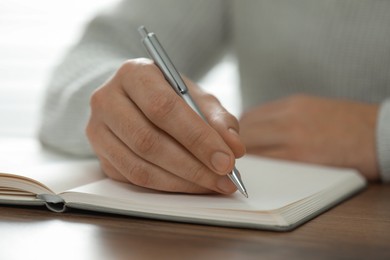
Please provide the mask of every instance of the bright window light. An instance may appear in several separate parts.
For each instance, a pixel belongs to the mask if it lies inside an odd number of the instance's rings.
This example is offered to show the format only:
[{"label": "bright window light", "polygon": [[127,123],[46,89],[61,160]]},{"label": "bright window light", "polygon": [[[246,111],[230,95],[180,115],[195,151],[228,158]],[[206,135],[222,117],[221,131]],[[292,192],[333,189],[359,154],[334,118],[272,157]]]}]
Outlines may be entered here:
[{"label": "bright window light", "polygon": [[0,136],[31,136],[35,134],[42,96],[50,71],[71,44],[75,42],[80,35],[84,25],[88,21],[100,10],[116,3],[116,0],[63,0],[59,1],[41,0],[28,1],[24,0],[0,0],[0,7],[0,127]]},{"label": "bright window light", "polygon": [[[78,40],[81,34],[85,24],[101,10],[115,4],[120,0],[36,0],[32,1],[22,0],[0,0],[0,137],[31,137],[36,135],[43,94],[48,82],[50,73],[67,49]],[[237,88],[238,82],[237,66],[231,57],[227,56],[220,65],[213,69],[200,84],[213,94],[217,96],[225,107],[236,116],[239,112],[240,104],[238,98],[239,93]],[[220,91],[222,86],[224,87],[224,91]]]}]

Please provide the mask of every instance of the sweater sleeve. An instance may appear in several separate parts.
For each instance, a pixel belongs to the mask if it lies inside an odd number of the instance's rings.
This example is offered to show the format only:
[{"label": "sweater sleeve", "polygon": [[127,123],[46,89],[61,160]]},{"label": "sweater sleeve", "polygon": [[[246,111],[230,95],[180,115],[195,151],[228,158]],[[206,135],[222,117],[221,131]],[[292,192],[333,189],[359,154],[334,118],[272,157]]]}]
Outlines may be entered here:
[{"label": "sweater sleeve", "polygon": [[89,99],[93,91],[104,83],[119,67],[127,59],[146,56],[136,28],[143,24],[150,30],[156,32],[179,70],[183,73],[196,80],[206,68],[213,64],[227,39],[227,14],[228,8],[227,1],[220,0],[216,1],[199,0],[195,1],[168,0],[164,1],[152,0],[129,0],[120,2],[117,6],[100,14],[88,24],[83,35],[80,40],[65,56],[53,73],[46,93],[40,126],[38,132],[41,143],[56,150],[76,155],[92,156],[93,152],[84,133],[89,116]]},{"label": "sweater sleeve", "polygon": [[381,178],[383,182],[390,182],[390,99],[387,99],[381,104],[379,114],[378,120],[377,135],[377,150],[379,162],[380,172]]}]

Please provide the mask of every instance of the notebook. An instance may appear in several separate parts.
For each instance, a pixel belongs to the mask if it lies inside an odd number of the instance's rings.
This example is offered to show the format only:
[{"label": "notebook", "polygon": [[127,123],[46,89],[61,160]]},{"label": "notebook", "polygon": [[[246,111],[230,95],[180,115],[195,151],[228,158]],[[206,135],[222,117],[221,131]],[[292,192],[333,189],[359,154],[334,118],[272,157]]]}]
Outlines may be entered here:
[{"label": "notebook", "polygon": [[248,228],[281,231],[287,231],[295,228],[350,197],[365,187],[367,182],[356,170],[320,166],[258,157],[247,155],[235,162],[247,189],[250,198],[246,198],[238,192],[228,196],[215,194],[199,195],[161,192],[135,186],[131,184],[115,181],[107,178],[101,170],[98,161],[93,159],[85,160],[70,160],[59,162],[46,162],[33,167],[19,167],[17,172],[3,172],[0,167],[0,203],[16,205],[46,205],[51,211],[62,212],[72,208],[88,210],[92,213],[96,211],[131,216],[171,221],[242,228]]}]

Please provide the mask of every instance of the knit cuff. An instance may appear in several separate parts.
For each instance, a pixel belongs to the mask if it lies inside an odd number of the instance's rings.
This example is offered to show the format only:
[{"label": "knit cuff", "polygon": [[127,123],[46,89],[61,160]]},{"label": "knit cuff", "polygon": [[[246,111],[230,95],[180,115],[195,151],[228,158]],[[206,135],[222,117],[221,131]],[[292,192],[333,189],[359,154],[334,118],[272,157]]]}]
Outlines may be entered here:
[{"label": "knit cuff", "polygon": [[377,148],[378,156],[380,171],[381,178],[383,182],[390,182],[390,99],[387,99],[381,104],[378,117],[377,140]]}]

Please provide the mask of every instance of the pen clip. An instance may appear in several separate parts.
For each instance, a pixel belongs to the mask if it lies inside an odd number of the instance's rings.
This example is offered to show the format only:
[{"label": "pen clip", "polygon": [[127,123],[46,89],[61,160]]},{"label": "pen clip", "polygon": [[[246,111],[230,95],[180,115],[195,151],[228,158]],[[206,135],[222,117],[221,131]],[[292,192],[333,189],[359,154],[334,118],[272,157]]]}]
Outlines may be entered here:
[{"label": "pen clip", "polygon": [[142,40],[147,51],[157,65],[163,73],[166,79],[170,84],[175,91],[180,95],[182,95],[188,92],[188,89],[177,70],[176,69],[160,43],[156,35],[152,32],[148,32],[144,26],[139,26],[138,30],[142,37]]}]

